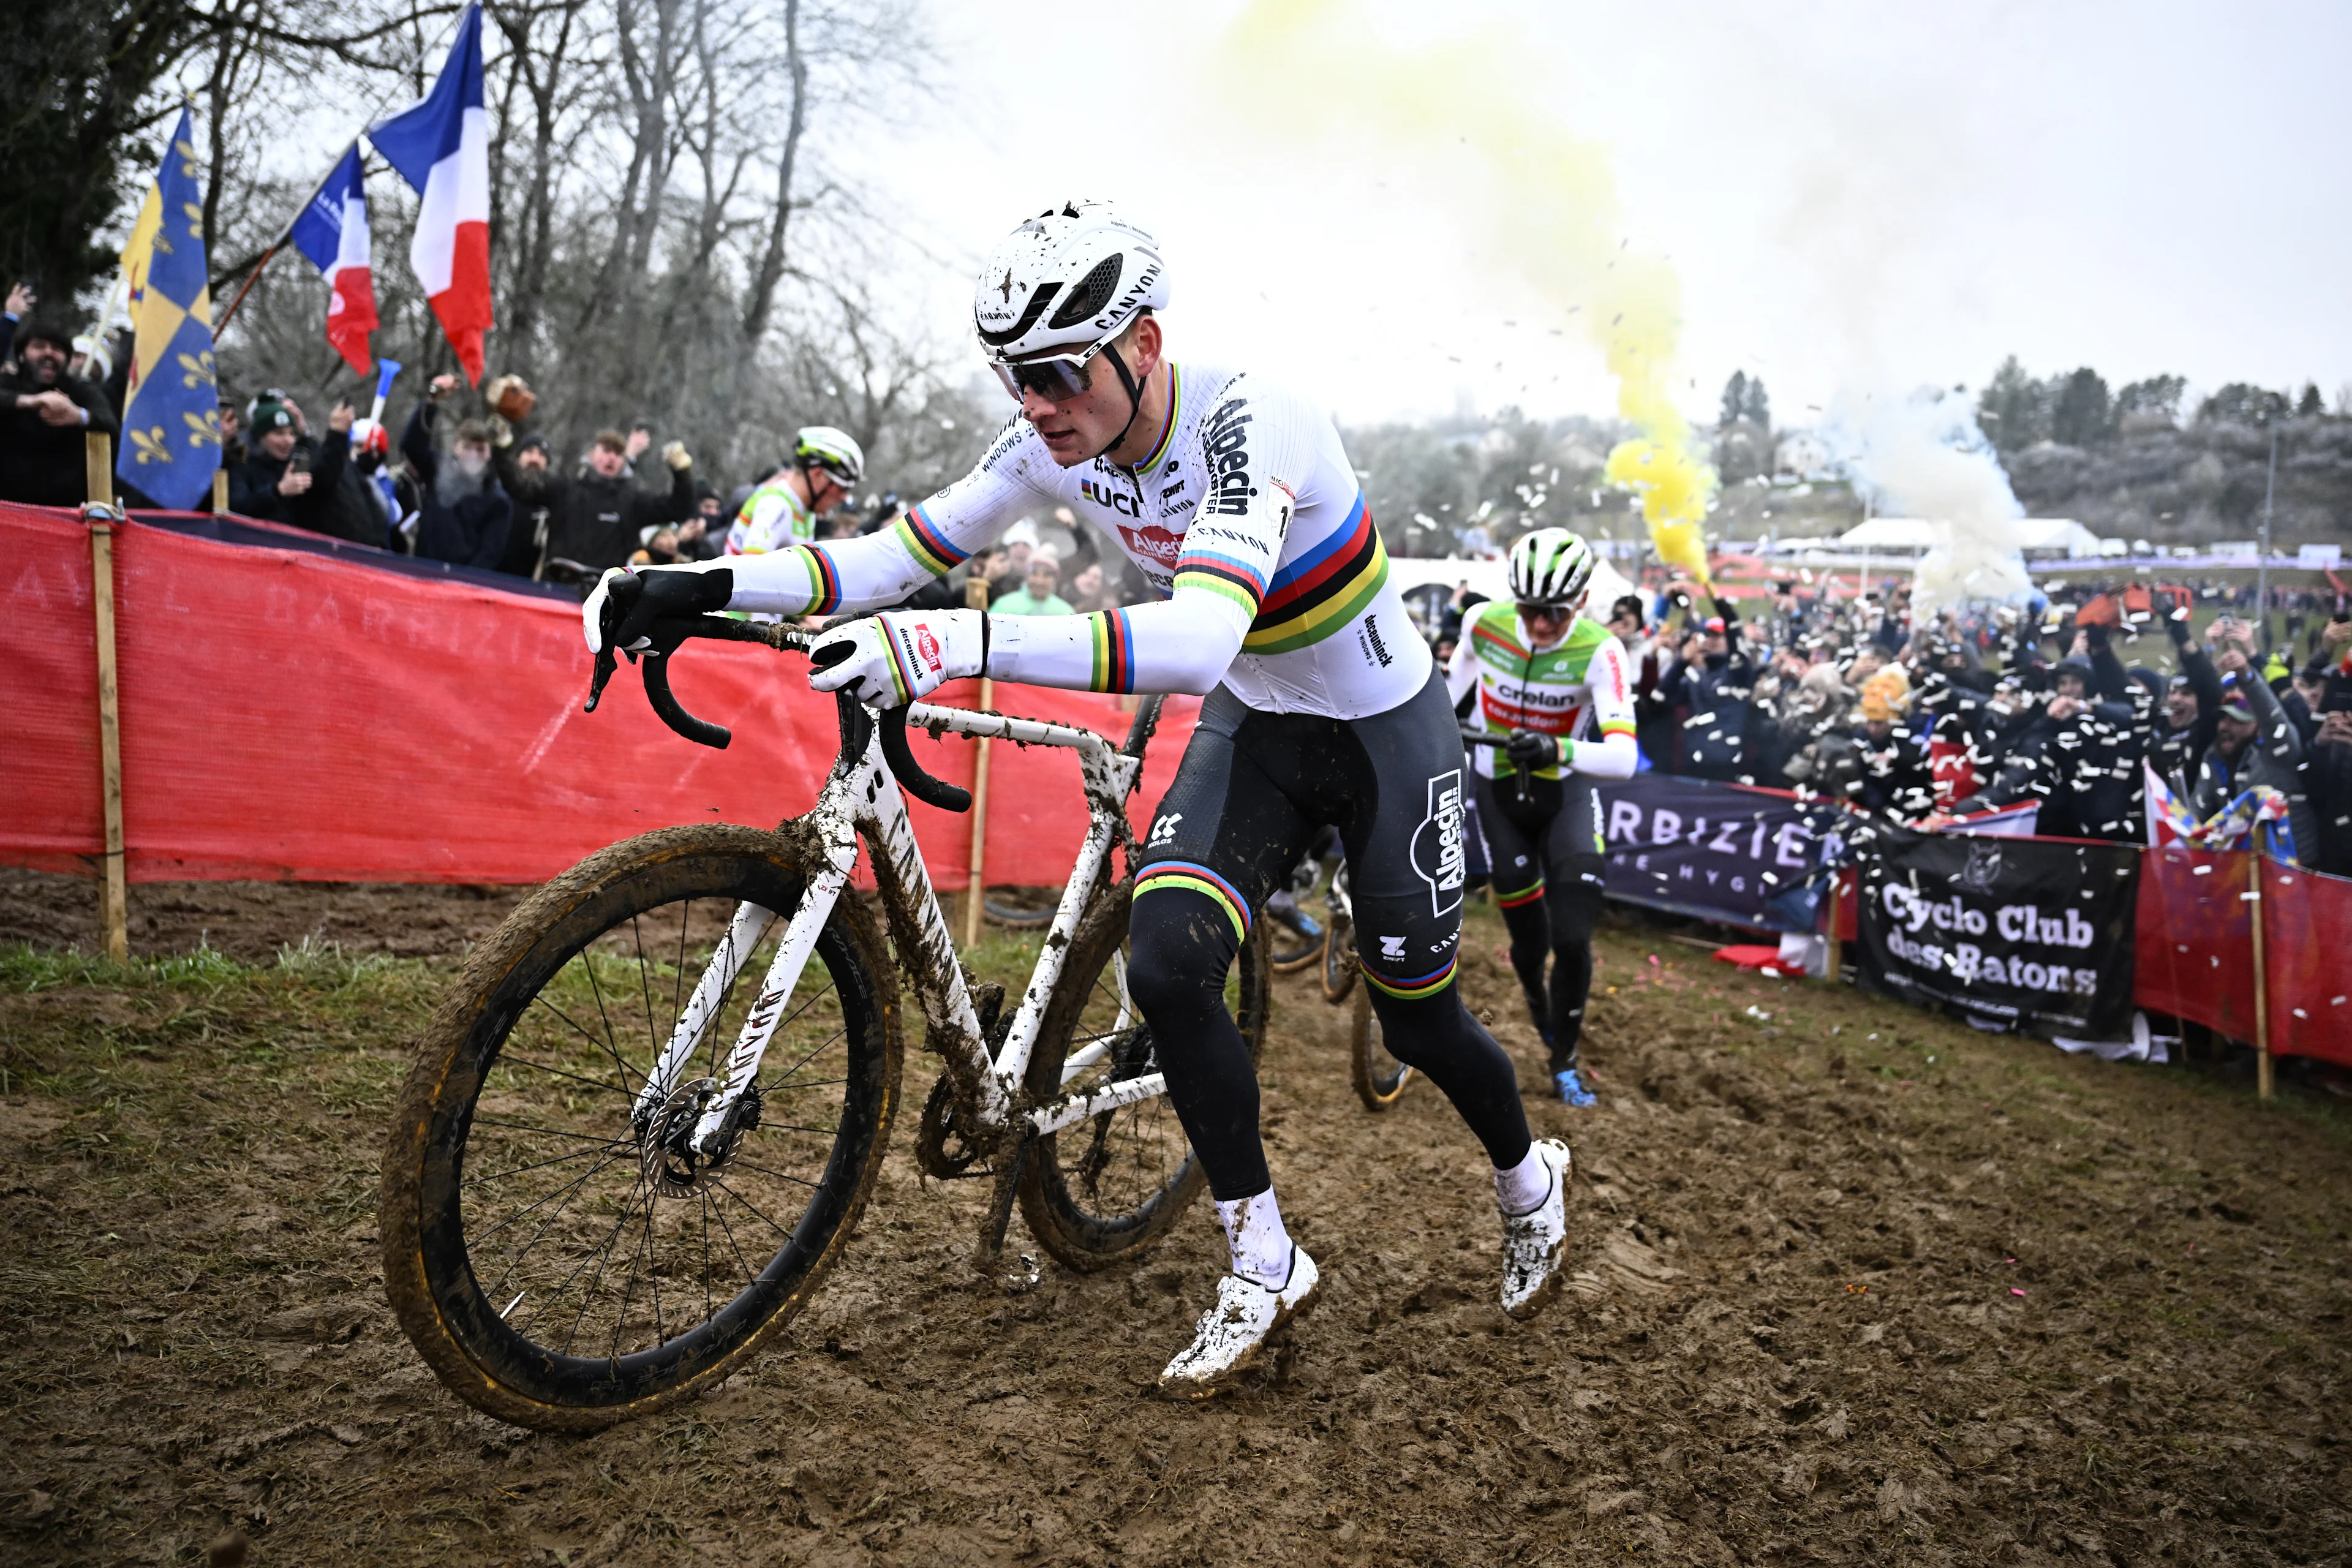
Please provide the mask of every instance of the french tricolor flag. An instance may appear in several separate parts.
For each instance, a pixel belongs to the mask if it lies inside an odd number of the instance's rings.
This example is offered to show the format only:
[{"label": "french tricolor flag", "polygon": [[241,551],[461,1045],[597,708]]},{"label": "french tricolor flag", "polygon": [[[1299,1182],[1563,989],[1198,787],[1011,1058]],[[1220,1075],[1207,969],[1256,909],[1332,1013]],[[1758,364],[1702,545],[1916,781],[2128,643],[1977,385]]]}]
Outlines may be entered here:
[{"label": "french tricolor flag", "polygon": [[371,245],[359,149],[352,145],[291,226],[290,237],[295,245],[329,281],[333,291],[324,329],[328,339],[358,375],[366,375],[374,363],[369,335],[380,324],[372,282]]},{"label": "french tricolor flag", "polygon": [[493,325],[489,267],[488,139],[480,6],[476,3],[465,10],[456,41],[430,93],[415,106],[369,130],[373,146],[420,195],[421,205],[411,250],[412,266],[470,380],[478,384],[483,370],[482,333]]}]

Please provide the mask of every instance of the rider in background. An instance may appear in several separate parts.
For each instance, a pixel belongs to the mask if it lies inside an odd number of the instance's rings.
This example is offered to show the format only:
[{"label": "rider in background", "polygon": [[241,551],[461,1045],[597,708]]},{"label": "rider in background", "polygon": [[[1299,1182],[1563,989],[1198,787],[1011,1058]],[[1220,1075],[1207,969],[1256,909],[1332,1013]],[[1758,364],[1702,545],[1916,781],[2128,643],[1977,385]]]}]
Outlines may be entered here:
[{"label": "rider in background", "polygon": [[1222,1387],[1318,1292],[1319,1270],[1285,1229],[1260,1135],[1256,1070],[1223,997],[1224,980],[1259,911],[1328,824],[1339,827],[1347,854],[1362,965],[1390,1051],[1440,1086],[1486,1149],[1504,1228],[1503,1307],[1526,1318],[1557,1292],[1564,1238],[1568,1146],[1530,1141],[1512,1062],[1464,1006],[1454,981],[1465,881],[1463,748],[1443,679],[1390,580],[1384,548],[1328,415],[1255,373],[1171,360],[1158,318],[1169,293],[1158,241],[1101,202],[1071,202],[1024,222],[991,254],[977,282],[973,315],[984,354],[1019,408],[971,473],[913,508],[883,533],[606,579],[583,608],[590,647],[635,646],[655,616],[729,609],[803,616],[894,604],[983,550],[1024,515],[1066,506],[1120,542],[1156,601],[1084,615],[1003,616],[970,609],[894,611],[836,626],[812,648],[814,686],[894,707],[969,675],[1075,689],[1205,693],[1194,736],[1143,843],[1131,913],[1129,984],[1224,1226],[1233,1264],[1191,1345],[1167,1365],[1161,1386],[1194,1397]]},{"label": "rider in background", "polygon": [[1449,688],[1457,704],[1475,695],[1469,716],[1473,727],[1510,737],[1503,748],[1475,746],[1475,799],[1492,862],[1494,891],[1511,938],[1510,952],[1561,1100],[1574,1107],[1596,1103],[1579,1074],[1579,1044],[1591,978],[1591,936],[1601,905],[1605,841],[1597,779],[1632,777],[1638,765],[1630,667],[1623,647],[1606,628],[1581,615],[1593,569],[1593,555],[1584,539],[1564,529],[1546,527],[1518,540],[1508,559],[1512,601],[1490,600],[1471,610],[1449,670]]},{"label": "rider in background", "polygon": [[810,426],[797,432],[793,457],[748,496],[726,534],[724,551],[730,555],[766,553],[814,541],[817,520],[848,499],[864,472],[864,457],[858,443],[845,433],[830,426]]}]

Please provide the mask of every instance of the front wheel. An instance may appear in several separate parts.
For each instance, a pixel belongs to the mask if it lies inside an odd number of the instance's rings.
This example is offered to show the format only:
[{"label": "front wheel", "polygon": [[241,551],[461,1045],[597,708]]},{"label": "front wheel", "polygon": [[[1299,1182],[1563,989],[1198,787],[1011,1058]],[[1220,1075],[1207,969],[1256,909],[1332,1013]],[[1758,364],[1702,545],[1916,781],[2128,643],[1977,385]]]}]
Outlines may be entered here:
[{"label": "front wheel", "polygon": [[[771,1342],[842,1255],[881,1166],[898,1094],[901,1047],[890,969],[872,918],[851,898],[836,901],[789,994],[767,987],[768,967],[822,858],[794,831],[703,825],[648,834],[595,854],[525,901],[472,959],[432,1020],[399,1102],[383,1173],[380,1220],[387,1294],[409,1339],[453,1393],[492,1416],[542,1430],[586,1431],[663,1408],[716,1384]],[[724,1078],[727,1051],[755,1008],[778,1018],[759,1070],[719,1150],[684,1152],[700,1101]],[[682,1016],[701,1020],[692,1059],[658,1105],[640,1092]]]},{"label": "front wheel", "polygon": [[[1205,1175],[1164,1092],[1037,1139],[1019,1194],[1027,1228],[1050,1255],[1075,1270],[1095,1270],[1138,1252],[1165,1235],[1205,1185]],[[1161,1069],[1151,1031],[1133,1006],[1126,980],[1132,884],[1120,883],[1099,896],[1076,932],[1045,1015],[1024,1080],[1030,1097],[1039,1104]],[[1272,998],[1262,919],[1244,945],[1227,984],[1227,999],[1255,1062],[1262,1052]]]},{"label": "front wheel", "polygon": [[1385,1047],[1381,1022],[1371,1007],[1369,985],[1357,990],[1352,1016],[1350,1038],[1351,1082],[1367,1111],[1382,1112],[1397,1104],[1414,1074],[1413,1068],[1391,1057]]}]

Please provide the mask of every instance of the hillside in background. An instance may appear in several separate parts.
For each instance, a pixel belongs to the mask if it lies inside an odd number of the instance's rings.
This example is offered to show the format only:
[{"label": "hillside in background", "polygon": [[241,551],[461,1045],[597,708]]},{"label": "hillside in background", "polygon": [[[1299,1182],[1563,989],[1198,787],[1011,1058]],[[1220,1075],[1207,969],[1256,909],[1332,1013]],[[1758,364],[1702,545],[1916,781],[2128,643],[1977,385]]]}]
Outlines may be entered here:
[{"label": "hillside in background", "polygon": [[2088,366],[2037,381],[2011,357],[1998,370],[1978,398],[1979,424],[1999,451],[2018,498],[2031,515],[2073,517],[2103,536],[2143,539],[2161,544],[2253,538],[2260,527],[2273,435],[2278,444],[2273,543],[2352,542],[2352,423],[2343,394],[2330,412],[2315,384],[2296,395],[2241,383],[2224,386],[2187,413],[2182,377],[2158,376],[2110,392],[2105,379]]}]

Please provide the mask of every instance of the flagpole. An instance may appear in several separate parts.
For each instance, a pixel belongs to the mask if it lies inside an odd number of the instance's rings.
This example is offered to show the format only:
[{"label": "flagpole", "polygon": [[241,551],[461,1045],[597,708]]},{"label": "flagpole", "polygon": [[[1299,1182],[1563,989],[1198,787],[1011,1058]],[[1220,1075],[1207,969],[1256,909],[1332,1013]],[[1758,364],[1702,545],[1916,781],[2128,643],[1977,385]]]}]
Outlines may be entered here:
[{"label": "flagpole", "polygon": [[[290,237],[294,224],[332,177],[341,160],[338,157],[302,200],[256,263],[227,308],[213,329],[213,340],[216,345],[226,325],[262,271]],[[373,126],[401,85],[396,83],[372,107],[363,120],[362,132],[355,134],[346,152],[358,146],[361,135]],[[466,7],[461,6],[457,16],[446,24],[442,33],[420,51],[419,61],[425,59],[450,37],[452,30],[463,18]]]}]

